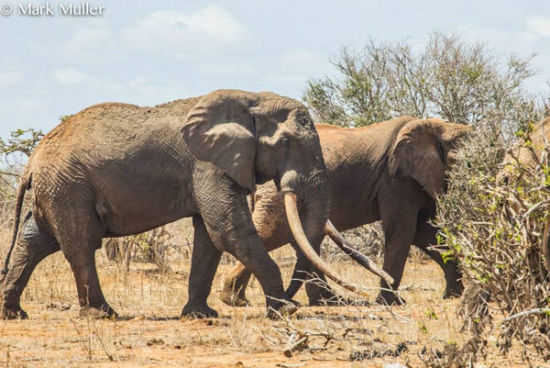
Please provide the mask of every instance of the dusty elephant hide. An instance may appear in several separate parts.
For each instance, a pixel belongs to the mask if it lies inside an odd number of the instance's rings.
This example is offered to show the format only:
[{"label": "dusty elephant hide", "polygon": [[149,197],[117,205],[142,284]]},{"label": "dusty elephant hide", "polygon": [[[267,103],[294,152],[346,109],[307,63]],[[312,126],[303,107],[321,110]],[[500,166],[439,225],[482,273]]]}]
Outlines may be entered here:
[{"label": "dusty elephant hide", "polygon": [[[385,237],[385,255],[383,269],[392,276],[395,282],[391,285],[381,281],[382,290],[377,299],[381,303],[403,303],[390,289],[397,290],[411,243],[424,251],[442,267],[447,284],[444,297],[460,295],[463,289],[460,272],[455,261],[451,260],[444,262],[439,252],[430,248],[436,241],[437,229],[430,224],[436,212],[436,195],[445,193],[445,175],[460,140],[470,129],[466,126],[435,119],[419,120],[408,115],[362,128],[349,129],[330,125],[317,124],[323,153],[328,170],[332,204],[329,218],[339,231],[382,220]],[[255,195],[253,218],[260,234],[270,251],[294,240],[283,218],[282,196],[272,184],[268,183],[258,188]],[[250,274],[243,265],[238,265],[226,279],[220,299],[229,304],[246,305],[245,290]],[[287,292],[293,296],[312,269],[309,261],[298,253],[298,260],[293,278]],[[305,287],[311,304],[317,304],[335,296],[326,286],[318,287],[308,282]],[[318,271],[317,277],[324,279]]]},{"label": "dusty elephant hide", "polygon": [[[222,251],[228,251],[251,269],[262,285],[269,312],[292,313],[297,307],[284,291],[279,269],[267,253],[253,224],[246,197],[256,185],[272,179],[287,195],[287,209],[300,212],[304,227],[296,221],[292,224],[303,240],[301,246],[310,247],[308,239],[318,248],[330,206],[330,190],[318,136],[307,109],[297,101],[268,92],[256,93],[233,90],[219,90],[202,97],[180,100],[154,107],[145,107],[116,103],[96,105],[82,111],[63,122],[46,135],[33,152],[23,174],[19,191],[13,239],[13,256],[8,264],[2,286],[2,314],[4,318],[27,317],[20,305],[20,297],[36,265],[49,254],[61,250],[72,268],[83,313],[111,317],[116,314],[106,301],[100,286],[95,264],[95,252],[104,237],[136,234],[187,216],[193,216],[194,241],[189,284],[189,299],[181,315],[212,316],[218,315],[206,302]],[[25,191],[33,193],[32,212],[26,214],[19,238],[17,232],[21,207]]]}]

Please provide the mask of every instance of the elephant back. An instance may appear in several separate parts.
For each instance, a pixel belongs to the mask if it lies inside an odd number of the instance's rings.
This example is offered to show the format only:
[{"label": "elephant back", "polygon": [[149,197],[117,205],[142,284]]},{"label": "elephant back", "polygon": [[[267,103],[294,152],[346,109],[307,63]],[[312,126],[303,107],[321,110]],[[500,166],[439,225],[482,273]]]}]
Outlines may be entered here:
[{"label": "elephant back", "polygon": [[516,159],[518,164],[527,168],[533,168],[537,159],[537,158],[544,149],[546,143],[550,143],[550,117],[547,118],[535,125],[529,135],[530,144],[526,145],[526,139],[522,139],[516,143],[506,155],[503,161],[503,167],[497,176],[497,182],[502,183],[504,179],[514,177]]},{"label": "elephant back", "polygon": [[139,168],[140,162],[145,165],[154,159],[156,165],[178,165],[189,161],[189,154],[180,132],[180,128],[184,124],[186,115],[196,102],[197,98],[179,100],[152,107],[144,107],[120,103],[107,103],[91,106],[64,120],[44,137],[34,150],[25,169],[33,178],[33,187],[37,190],[49,193],[70,183],[81,182],[89,186],[97,186],[109,179],[103,173],[116,173],[123,166]]}]

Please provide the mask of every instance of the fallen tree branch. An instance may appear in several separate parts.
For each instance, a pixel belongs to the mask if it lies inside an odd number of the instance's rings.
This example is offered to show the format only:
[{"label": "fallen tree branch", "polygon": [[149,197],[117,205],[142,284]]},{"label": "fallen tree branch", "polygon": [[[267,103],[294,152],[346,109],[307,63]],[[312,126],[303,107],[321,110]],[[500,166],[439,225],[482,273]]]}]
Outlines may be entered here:
[{"label": "fallen tree branch", "polygon": [[537,314],[550,314],[550,308],[536,308],[534,309],[526,310],[512,315],[507,317],[503,320],[503,323],[514,319],[523,317],[528,315]]}]

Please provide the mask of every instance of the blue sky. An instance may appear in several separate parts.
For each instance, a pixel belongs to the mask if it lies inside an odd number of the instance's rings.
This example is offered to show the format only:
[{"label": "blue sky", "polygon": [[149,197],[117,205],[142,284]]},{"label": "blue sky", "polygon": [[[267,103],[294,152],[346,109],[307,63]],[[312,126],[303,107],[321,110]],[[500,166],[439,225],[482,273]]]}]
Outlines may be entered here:
[{"label": "blue sky", "polygon": [[[550,78],[550,2],[538,1],[373,1],[280,1],[222,1],[94,1],[89,4],[106,6],[102,17],[68,17],[57,14],[51,17],[25,17],[15,13],[0,20],[0,136],[5,138],[12,129],[32,127],[47,131],[57,124],[60,116],[73,113],[93,104],[110,101],[149,105],[202,94],[218,88],[236,88],[255,91],[268,90],[295,98],[301,98],[307,79],[335,74],[328,58],[336,55],[342,46],[359,48],[371,38],[377,41],[394,41],[407,39],[414,47],[422,47],[432,31],[455,32],[467,41],[484,41],[501,59],[512,51],[524,57],[535,51],[539,55],[533,60],[540,73],[526,85],[534,91],[547,91]],[[49,3],[54,9],[60,4],[71,4],[70,0]],[[13,8],[30,2],[8,1]]]}]

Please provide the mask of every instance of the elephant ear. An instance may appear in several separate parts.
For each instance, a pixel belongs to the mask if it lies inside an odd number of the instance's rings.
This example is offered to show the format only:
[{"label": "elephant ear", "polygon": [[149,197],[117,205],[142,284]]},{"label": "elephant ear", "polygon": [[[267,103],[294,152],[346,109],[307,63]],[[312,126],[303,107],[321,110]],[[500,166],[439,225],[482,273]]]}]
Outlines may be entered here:
[{"label": "elephant ear", "polygon": [[398,134],[394,148],[394,159],[401,170],[407,175],[411,177],[418,182],[427,193],[433,198],[444,190],[445,170],[444,154],[437,128],[432,123],[422,120],[413,120],[402,127]]},{"label": "elephant ear", "polygon": [[247,103],[229,94],[214,93],[203,97],[188,114],[186,123],[182,128],[183,137],[195,158],[199,160],[211,162],[230,176],[238,185],[253,191],[255,187],[255,171],[254,167],[255,151],[254,122]]}]

